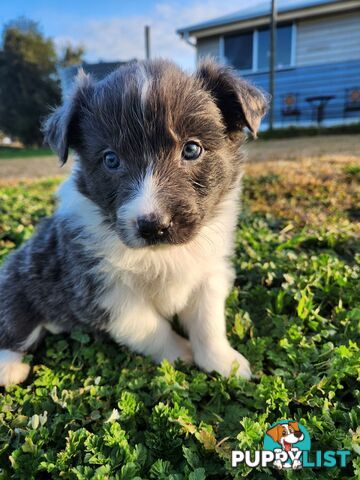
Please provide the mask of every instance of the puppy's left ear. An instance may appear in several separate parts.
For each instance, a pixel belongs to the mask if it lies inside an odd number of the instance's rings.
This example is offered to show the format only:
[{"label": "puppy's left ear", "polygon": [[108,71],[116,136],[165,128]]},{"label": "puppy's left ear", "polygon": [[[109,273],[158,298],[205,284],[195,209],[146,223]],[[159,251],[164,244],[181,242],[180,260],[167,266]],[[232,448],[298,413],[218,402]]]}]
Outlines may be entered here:
[{"label": "puppy's left ear", "polygon": [[68,157],[69,147],[74,148],[79,140],[79,115],[84,104],[92,83],[90,76],[80,69],[76,77],[74,87],[70,96],[65,100],[63,104],[54,110],[45,120],[42,125],[42,131],[44,135],[44,140],[58,156],[62,166],[66,163]]},{"label": "puppy's left ear", "polygon": [[268,107],[269,99],[265,94],[238,76],[233,70],[228,67],[218,65],[213,60],[205,60],[199,66],[196,76],[202,83],[203,88],[211,94],[222,114],[226,127],[227,133],[232,134],[246,127],[250,130],[254,137],[256,137],[260,122],[266,112]]}]

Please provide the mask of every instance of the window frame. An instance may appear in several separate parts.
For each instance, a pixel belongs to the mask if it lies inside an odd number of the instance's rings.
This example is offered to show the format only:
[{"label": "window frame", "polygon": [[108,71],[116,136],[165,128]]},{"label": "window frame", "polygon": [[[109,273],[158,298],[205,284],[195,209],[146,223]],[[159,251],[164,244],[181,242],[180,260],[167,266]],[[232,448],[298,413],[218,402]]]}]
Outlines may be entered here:
[{"label": "window frame", "polygon": [[[237,69],[243,74],[261,73],[265,73],[269,72],[270,68],[260,69],[258,67],[258,36],[259,28],[257,27],[252,30],[253,37],[253,41],[252,62],[253,68],[251,69],[241,70]],[[296,67],[296,39],[297,37],[296,22],[290,22],[291,30],[291,41],[290,60],[290,64],[286,66],[282,67],[275,67],[275,71],[282,71]],[[228,36],[236,35],[235,32],[230,35],[221,35],[219,38],[219,53],[220,61],[225,64],[226,63],[225,52],[225,38]],[[239,34],[244,33],[241,31],[236,32]],[[285,22],[286,25],[288,22]]]}]

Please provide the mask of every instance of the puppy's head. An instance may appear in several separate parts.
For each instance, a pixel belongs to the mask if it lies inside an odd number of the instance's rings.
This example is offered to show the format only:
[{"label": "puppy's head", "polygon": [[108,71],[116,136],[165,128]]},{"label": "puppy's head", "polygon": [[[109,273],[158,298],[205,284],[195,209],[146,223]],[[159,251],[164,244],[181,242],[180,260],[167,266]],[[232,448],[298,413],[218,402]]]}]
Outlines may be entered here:
[{"label": "puppy's head", "polygon": [[248,128],[255,136],[262,117],[266,110],[266,99],[261,93],[229,70],[210,61],[204,62],[193,76],[187,75],[170,62],[158,60],[134,63],[121,67],[102,81],[96,83],[83,73],[79,73],[73,94],[64,104],[53,112],[44,124],[45,139],[58,154],[62,163],[66,162],[69,148],[75,150],[79,158],[79,167],[77,171],[77,188],[99,206],[124,243],[130,247],[142,247],[159,243],[182,244],[192,239],[204,224],[216,214],[216,209],[222,199],[235,185],[240,171],[239,147],[244,140],[243,129]]}]

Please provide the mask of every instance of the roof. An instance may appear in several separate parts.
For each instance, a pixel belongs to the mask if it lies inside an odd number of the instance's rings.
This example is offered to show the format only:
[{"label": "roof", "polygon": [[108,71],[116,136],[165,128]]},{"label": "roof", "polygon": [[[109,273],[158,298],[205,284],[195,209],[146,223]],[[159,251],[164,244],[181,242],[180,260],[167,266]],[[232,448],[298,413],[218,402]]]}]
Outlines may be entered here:
[{"label": "roof", "polygon": [[[271,2],[269,1],[265,4],[240,10],[234,13],[187,27],[181,28],[177,30],[177,33],[182,36],[188,36],[192,35],[196,32],[209,29],[213,27],[219,27],[241,22],[255,20],[262,17],[270,15]],[[356,3],[354,2],[344,2],[344,0],[314,0],[310,1],[299,0],[298,2],[290,5],[285,2],[278,6],[277,11],[278,15],[294,12],[300,10],[310,9],[315,7],[324,6],[335,4]]]},{"label": "roof", "polygon": [[100,80],[117,68],[128,62],[120,61],[115,62],[110,62],[88,63],[84,63],[75,66],[67,67],[70,74],[75,75],[81,65],[85,73],[89,73],[98,80]]},{"label": "roof", "polygon": [[74,78],[78,71],[81,66],[85,72],[91,74],[93,78],[97,80],[101,80],[107,75],[120,66],[129,62],[125,61],[118,61],[116,62],[110,62],[88,63],[84,63],[70,66],[63,68],[59,70],[63,95],[66,96],[71,90]]}]

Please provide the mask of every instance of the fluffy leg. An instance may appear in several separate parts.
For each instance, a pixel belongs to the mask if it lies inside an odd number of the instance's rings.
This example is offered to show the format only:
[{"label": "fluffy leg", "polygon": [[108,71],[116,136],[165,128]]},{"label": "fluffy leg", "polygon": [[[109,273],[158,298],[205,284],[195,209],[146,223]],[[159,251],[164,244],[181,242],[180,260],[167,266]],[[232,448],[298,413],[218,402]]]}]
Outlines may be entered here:
[{"label": "fluffy leg", "polygon": [[17,384],[23,382],[27,377],[30,371],[30,366],[22,362],[23,354],[9,350],[0,350],[0,386],[5,386],[13,384]]},{"label": "fluffy leg", "polygon": [[190,342],[177,334],[172,329],[170,323],[159,315],[150,305],[128,292],[125,307],[123,303],[122,311],[113,319],[107,329],[113,338],[119,343],[127,346],[132,350],[142,354],[151,356],[155,362],[161,362],[164,358],[172,362],[179,358],[188,363],[192,362],[192,352]]},{"label": "fluffy leg", "polygon": [[191,344],[193,348],[195,363],[207,372],[216,371],[225,376],[229,376],[233,368],[237,368],[237,375],[250,379],[251,377],[251,372],[249,364],[245,357],[231,347],[226,336],[225,313],[225,300],[229,290],[229,286],[232,281],[232,272],[225,270],[208,277],[194,295],[190,303],[180,315],[180,319],[189,333]]},{"label": "fluffy leg", "polygon": [[42,333],[42,326],[38,324],[27,337],[20,342],[16,342],[16,347],[9,347],[15,349],[0,349],[0,386],[4,386],[21,383],[26,379],[30,371],[30,366],[22,362],[24,352],[37,343]]}]

